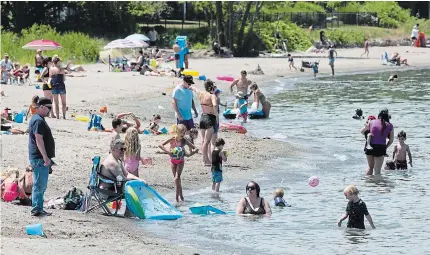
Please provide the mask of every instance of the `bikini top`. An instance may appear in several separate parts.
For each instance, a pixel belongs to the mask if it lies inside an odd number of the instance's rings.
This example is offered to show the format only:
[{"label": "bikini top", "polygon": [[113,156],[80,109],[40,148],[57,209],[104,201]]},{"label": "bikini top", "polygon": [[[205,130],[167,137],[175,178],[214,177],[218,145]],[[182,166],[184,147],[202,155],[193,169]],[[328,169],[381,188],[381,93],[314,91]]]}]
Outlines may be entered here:
[{"label": "bikini top", "polygon": [[264,208],[263,198],[260,199],[260,204],[256,211],[254,210],[249,202],[247,197],[245,197],[245,201],[246,205],[244,209],[243,214],[250,214],[257,215],[266,214],[266,212]]}]

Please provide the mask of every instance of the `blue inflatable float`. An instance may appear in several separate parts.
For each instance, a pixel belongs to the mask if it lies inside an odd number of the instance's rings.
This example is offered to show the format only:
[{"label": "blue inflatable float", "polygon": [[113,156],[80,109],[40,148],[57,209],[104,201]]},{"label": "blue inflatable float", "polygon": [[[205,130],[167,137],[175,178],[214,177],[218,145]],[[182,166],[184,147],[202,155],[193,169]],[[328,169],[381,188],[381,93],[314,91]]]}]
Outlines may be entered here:
[{"label": "blue inflatable float", "polygon": [[[256,111],[248,112],[248,115],[250,119],[260,119],[265,118],[264,113],[262,110],[258,110]],[[236,118],[237,110],[235,109],[226,109],[223,114],[224,118],[229,119],[234,119]]]}]

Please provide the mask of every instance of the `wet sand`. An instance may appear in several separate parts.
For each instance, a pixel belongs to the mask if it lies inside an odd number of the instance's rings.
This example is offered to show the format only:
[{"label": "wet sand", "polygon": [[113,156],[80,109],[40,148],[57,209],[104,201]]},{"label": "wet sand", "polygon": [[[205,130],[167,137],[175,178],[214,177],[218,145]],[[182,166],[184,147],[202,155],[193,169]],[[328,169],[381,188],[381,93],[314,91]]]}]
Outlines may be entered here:
[{"label": "wet sand", "polygon": [[[160,114],[162,118],[161,126],[169,129],[175,120],[171,104],[171,93],[173,88],[180,80],[168,77],[152,77],[142,76],[136,73],[109,73],[106,64],[84,65],[87,70],[86,77],[71,77],[66,80],[68,107],[67,120],[46,119],[52,129],[57,148],[55,161],[58,165],[50,177],[45,199],[64,196],[73,184],[86,192],[91,166],[91,158],[97,155],[105,157],[109,150],[110,134],[86,131],[87,124],[71,119],[71,113],[87,114],[89,110],[97,110],[106,104],[109,112],[103,117],[103,126],[110,128],[113,115],[122,112],[134,112],[142,122],[143,128],[148,125],[150,117],[154,114]],[[73,211],[52,210],[53,216],[42,218],[30,217],[30,207],[23,207],[1,202],[1,249],[3,254],[73,254],[83,247],[88,254],[116,254],[123,252],[130,254],[191,254],[195,252],[210,255],[210,251],[197,251],[192,248],[170,243],[167,235],[164,240],[156,237],[135,226],[137,220],[102,216],[98,213],[84,214]],[[293,156],[301,152],[301,148],[269,139],[254,138],[248,135],[241,135],[223,132],[219,135],[225,139],[229,157],[224,175],[227,180],[249,176],[254,171],[259,171],[273,158]],[[237,78],[241,70],[252,71],[259,64],[266,74],[261,76],[248,75],[250,79],[266,86],[271,86],[267,82],[278,77],[300,77],[313,76],[309,68],[304,73],[289,70],[287,59],[274,58],[190,59],[190,67],[213,79],[218,75],[231,75]],[[406,57],[411,66],[422,67],[429,67],[430,49],[403,47],[376,48],[370,48],[370,58],[352,59],[347,58],[360,56],[364,49],[338,50],[339,56],[335,63],[337,75],[365,71],[387,71],[387,76],[399,70],[405,70],[409,67],[384,66],[380,64],[380,56],[383,51],[392,52],[398,51],[402,58]],[[139,168],[140,175],[162,195],[174,191],[174,187],[167,155],[157,154],[157,145],[169,137],[165,136],[141,135],[142,155],[153,158],[153,166]],[[28,162],[28,135],[2,135],[2,172],[8,167],[17,167],[23,172]],[[201,153],[187,159],[182,177],[185,199],[190,191],[211,186],[210,169],[203,166]],[[43,96],[42,90],[37,90],[33,87],[2,85],[6,96],[2,97],[2,107],[10,107],[14,112],[27,108],[33,95]],[[320,60],[320,75],[329,75],[330,71],[327,59],[316,58],[323,54],[308,53],[304,59],[296,58],[296,67],[300,67],[301,60]],[[48,238],[28,237],[25,233],[25,225],[42,222]],[[231,98],[228,87],[230,83],[218,81],[217,85],[223,90],[222,101],[226,98]],[[196,87],[203,89],[201,82],[197,80]],[[196,143],[197,147],[201,149],[200,136]],[[25,129],[28,123],[15,125]]]}]

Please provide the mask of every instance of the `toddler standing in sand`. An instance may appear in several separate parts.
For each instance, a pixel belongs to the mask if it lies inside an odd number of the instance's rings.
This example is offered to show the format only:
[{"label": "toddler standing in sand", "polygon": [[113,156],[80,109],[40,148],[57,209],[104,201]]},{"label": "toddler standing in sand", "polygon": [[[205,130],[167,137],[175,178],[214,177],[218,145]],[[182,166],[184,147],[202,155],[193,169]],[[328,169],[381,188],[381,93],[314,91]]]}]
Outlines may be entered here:
[{"label": "toddler standing in sand", "polygon": [[36,113],[37,103],[39,99],[39,95],[38,97],[37,95],[33,97],[30,105],[27,111],[25,120],[27,121],[29,113],[31,113],[31,115],[34,115]]},{"label": "toddler standing in sand", "polygon": [[338,226],[341,227],[342,221],[348,218],[347,228],[365,229],[364,222],[364,216],[366,217],[370,224],[373,229],[375,228],[372,218],[367,209],[366,205],[358,196],[359,192],[357,188],[353,185],[348,185],[344,190],[344,195],[349,201],[347,205],[346,211],[341,217],[338,222]]},{"label": "toddler standing in sand", "polygon": [[[186,133],[187,129],[183,124],[176,125],[173,130],[174,136],[165,141],[163,144],[159,145],[159,148],[165,152],[170,155],[170,163],[173,176],[176,188],[176,202],[184,201],[183,193],[181,183],[181,176],[184,166],[184,158],[185,156],[189,157],[193,155],[199,151],[197,150],[193,144],[184,138]],[[191,149],[190,153],[186,153],[185,148],[185,144]],[[164,146],[170,143],[170,150],[167,150]]]},{"label": "toddler standing in sand", "polygon": [[406,132],[402,131],[398,133],[398,144],[394,147],[393,156],[393,160],[396,166],[396,169],[405,170],[407,169],[407,165],[406,154],[408,154],[409,160],[409,162],[412,168],[412,157],[409,146],[405,144],[406,136]]},{"label": "toddler standing in sand", "polygon": [[145,158],[141,157],[141,147],[138,130],[134,128],[128,128],[126,132],[124,144],[125,148],[124,157],[124,168],[130,173],[138,177],[140,176],[138,171],[139,165],[139,161],[144,165],[149,165],[153,161],[149,158]]}]

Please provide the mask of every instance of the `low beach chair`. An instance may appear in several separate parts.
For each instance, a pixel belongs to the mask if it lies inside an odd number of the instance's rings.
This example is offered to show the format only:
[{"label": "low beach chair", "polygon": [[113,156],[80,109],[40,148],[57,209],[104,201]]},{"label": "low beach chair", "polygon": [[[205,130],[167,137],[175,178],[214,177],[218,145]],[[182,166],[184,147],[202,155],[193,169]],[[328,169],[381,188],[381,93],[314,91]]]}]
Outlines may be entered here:
[{"label": "low beach chair", "polygon": [[[111,180],[100,173],[101,167],[100,156],[96,156],[92,159],[93,163],[88,187],[89,193],[86,198],[84,212],[87,213],[92,212],[100,208],[102,208],[106,215],[111,216],[117,215],[120,206],[120,202],[124,197],[122,187],[124,187],[125,182],[120,182],[115,180]],[[100,188],[100,183],[111,184],[115,187],[112,190]],[[115,204],[114,209],[109,208],[108,204],[112,203]],[[92,203],[95,202],[95,204]]]}]

